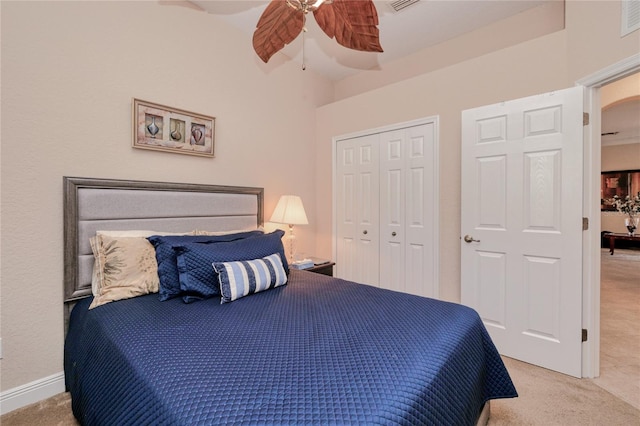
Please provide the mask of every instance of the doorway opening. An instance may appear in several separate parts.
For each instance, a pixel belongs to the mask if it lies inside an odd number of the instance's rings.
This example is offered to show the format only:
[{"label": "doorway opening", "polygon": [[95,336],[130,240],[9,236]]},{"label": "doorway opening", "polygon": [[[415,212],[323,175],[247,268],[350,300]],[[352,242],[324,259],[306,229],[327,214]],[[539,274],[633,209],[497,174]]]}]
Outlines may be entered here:
[{"label": "doorway opening", "polygon": [[[600,340],[600,375],[593,382],[640,410],[640,382],[631,379],[640,371],[640,333],[635,326],[640,320],[640,285],[640,241],[622,239],[618,241],[603,236],[600,261]],[[636,73],[603,86],[600,93],[601,105],[601,169],[597,171],[602,173],[601,196],[601,233],[610,232],[622,235],[628,233],[624,221],[626,215],[617,211],[610,201],[613,195],[624,197],[628,195],[634,196],[640,189],[640,111],[640,73]]]},{"label": "doorway opening", "polygon": [[636,54],[609,66],[576,82],[576,84],[585,88],[585,109],[590,115],[590,126],[585,127],[584,150],[583,213],[585,218],[589,219],[589,230],[583,234],[583,329],[588,330],[588,338],[584,345],[582,354],[583,378],[594,378],[600,376],[601,320],[600,311],[601,303],[600,280],[601,268],[601,166],[601,123],[602,87],[615,82],[633,74],[640,72],[640,54]]}]

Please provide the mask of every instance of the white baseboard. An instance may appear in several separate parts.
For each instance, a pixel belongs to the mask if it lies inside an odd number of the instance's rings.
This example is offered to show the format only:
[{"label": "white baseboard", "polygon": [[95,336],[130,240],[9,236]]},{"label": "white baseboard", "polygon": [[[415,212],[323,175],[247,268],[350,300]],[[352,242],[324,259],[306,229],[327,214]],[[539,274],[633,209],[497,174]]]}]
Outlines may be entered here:
[{"label": "white baseboard", "polygon": [[43,400],[65,391],[64,372],[55,374],[0,393],[0,416],[17,409]]}]

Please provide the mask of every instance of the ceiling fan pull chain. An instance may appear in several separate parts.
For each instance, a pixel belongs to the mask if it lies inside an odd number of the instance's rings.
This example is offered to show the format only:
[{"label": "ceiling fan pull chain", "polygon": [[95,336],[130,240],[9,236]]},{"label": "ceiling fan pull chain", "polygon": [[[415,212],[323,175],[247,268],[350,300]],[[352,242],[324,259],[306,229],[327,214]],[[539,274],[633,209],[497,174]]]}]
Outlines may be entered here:
[{"label": "ceiling fan pull chain", "polygon": [[306,64],[305,45],[305,40],[306,42],[305,36],[307,31],[306,24],[306,14],[303,14],[303,18],[302,39],[302,71],[306,70]]}]

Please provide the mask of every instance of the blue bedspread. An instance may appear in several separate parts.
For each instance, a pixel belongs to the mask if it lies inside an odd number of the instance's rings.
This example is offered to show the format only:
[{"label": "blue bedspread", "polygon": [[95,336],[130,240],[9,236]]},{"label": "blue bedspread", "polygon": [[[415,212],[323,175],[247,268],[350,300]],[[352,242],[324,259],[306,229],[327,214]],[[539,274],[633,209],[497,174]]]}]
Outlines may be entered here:
[{"label": "blue bedspread", "polygon": [[352,283],[304,271],[291,270],[288,285],[222,305],[215,298],[185,305],[180,298],[160,302],[156,294],[110,303],[87,311],[90,300],[80,301],[72,312],[65,348],[65,378],[75,416],[84,425],[299,424],[356,424],[457,425],[474,424],[484,403],[490,399],[518,396],[507,372],[477,313],[463,306]]}]

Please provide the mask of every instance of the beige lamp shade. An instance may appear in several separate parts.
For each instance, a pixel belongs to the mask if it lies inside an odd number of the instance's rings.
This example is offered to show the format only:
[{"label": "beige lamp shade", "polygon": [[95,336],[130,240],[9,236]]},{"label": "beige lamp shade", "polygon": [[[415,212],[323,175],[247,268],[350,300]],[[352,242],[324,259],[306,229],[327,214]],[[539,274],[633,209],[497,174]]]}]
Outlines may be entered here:
[{"label": "beige lamp shade", "polygon": [[304,225],[309,223],[300,197],[293,195],[282,195],[280,198],[270,220],[272,222],[293,225]]}]

